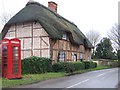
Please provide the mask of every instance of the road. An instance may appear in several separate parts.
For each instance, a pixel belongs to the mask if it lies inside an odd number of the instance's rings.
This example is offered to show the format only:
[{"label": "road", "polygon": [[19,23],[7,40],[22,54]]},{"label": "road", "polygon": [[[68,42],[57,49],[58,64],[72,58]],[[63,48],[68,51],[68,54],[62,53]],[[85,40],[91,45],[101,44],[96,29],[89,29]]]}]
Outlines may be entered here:
[{"label": "road", "polygon": [[120,72],[118,72],[118,69],[119,68],[112,68],[114,69],[109,69],[94,71],[81,74],[73,75],[74,76],[69,76],[57,79],[53,79],[44,81],[37,83],[29,85],[25,85],[17,87],[18,88],[64,88],[64,90],[66,90],[70,88],[117,88],[118,86],[118,82],[120,82],[120,79],[118,79],[118,73],[119,73],[120,76]]}]

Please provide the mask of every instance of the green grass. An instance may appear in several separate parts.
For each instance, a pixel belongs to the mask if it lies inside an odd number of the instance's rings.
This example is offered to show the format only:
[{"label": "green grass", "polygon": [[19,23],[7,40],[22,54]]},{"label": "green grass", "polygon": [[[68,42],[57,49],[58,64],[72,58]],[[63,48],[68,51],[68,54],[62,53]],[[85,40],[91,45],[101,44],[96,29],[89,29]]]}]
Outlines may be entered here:
[{"label": "green grass", "polygon": [[3,89],[5,87],[13,87],[21,85],[29,84],[34,83],[45,80],[50,79],[61,77],[65,76],[65,73],[47,73],[43,74],[32,74],[26,75],[22,75],[23,78],[21,79],[16,79],[10,80],[3,78],[2,81],[2,85]]},{"label": "green grass", "polygon": [[34,74],[22,75],[22,79],[18,79],[10,80],[3,78],[2,79],[2,87],[5,88],[9,87],[13,87],[21,85],[30,84],[39,82],[45,80],[56,78],[67,76],[70,76],[71,75],[85,73],[86,72],[98,70],[110,68],[110,66],[98,66],[98,67],[90,69],[83,70],[77,71],[73,73],[66,73],[62,72],[56,73],[52,73],[38,74]]},{"label": "green grass", "polygon": [[91,71],[100,70],[104,69],[113,68],[110,66],[98,66],[95,68],[88,69],[76,71],[72,73],[67,73],[66,75],[68,76],[78,74],[80,74]]}]

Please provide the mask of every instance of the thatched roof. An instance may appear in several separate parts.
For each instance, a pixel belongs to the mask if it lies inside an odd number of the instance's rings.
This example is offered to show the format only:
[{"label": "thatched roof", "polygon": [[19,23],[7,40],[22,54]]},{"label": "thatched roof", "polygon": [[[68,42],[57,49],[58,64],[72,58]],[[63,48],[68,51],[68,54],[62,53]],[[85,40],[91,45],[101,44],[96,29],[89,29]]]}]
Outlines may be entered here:
[{"label": "thatched roof", "polygon": [[60,39],[62,38],[62,34],[66,32],[66,34],[67,32],[70,38],[70,41],[75,44],[79,44],[78,45],[82,44],[89,48],[92,48],[93,47],[86,37],[85,36],[78,28],[76,25],[64,18],[58,14],[52,11],[46,7],[37,2],[28,2],[25,7],[21,10],[7,22],[2,31],[2,38],[4,38],[6,34],[7,33],[9,28],[11,25],[26,22],[36,21],[39,22],[49,35],[52,39]]}]

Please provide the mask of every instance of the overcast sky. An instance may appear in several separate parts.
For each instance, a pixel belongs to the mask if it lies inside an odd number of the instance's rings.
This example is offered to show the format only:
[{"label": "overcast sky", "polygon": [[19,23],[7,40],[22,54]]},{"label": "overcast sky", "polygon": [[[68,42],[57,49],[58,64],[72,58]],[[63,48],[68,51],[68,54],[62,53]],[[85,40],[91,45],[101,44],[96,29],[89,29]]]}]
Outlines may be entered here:
[{"label": "overcast sky", "polygon": [[[90,30],[92,30],[92,29],[97,31],[100,32],[101,36],[103,37],[107,36],[107,32],[111,29],[114,24],[118,22],[118,1],[120,1],[120,0],[34,0],[36,1],[44,5],[44,6],[48,6],[48,1],[53,1],[57,3],[58,5],[58,13],[70,21],[76,24],[79,28],[84,34]],[[14,15],[15,14],[23,8],[29,0],[0,0],[0,16],[1,16],[3,12],[9,13]],[[0,32],[2,28],[2,27],[1,23],[0,26]]]}]

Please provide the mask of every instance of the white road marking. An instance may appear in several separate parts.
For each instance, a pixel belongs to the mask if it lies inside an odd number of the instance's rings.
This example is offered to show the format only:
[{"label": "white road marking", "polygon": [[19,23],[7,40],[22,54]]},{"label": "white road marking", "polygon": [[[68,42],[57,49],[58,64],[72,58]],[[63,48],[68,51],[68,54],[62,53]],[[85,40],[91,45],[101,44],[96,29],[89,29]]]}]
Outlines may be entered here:
[{"label": "white road marking", "polygon": [[90,80],[91,79],[87,79],[85,80],[75,84],[68,87],[65,88],[71,88],[80,84],[86,82]]},{"label": "white road marking", "polygon": [[105,75],[107,73],[104,73],[97,76],[98,77]]},{"label": "white road marking", "polygon": [[97,76],[98,77],[102,76],[109,73],[116,71],[114,70],[110,71],[109,71],[105,73],[103,73]]},{"label": "white road marking", "polygon": [[111,70],[113,71],[109,71],[109,72],[113,72],[117,70]]}]

